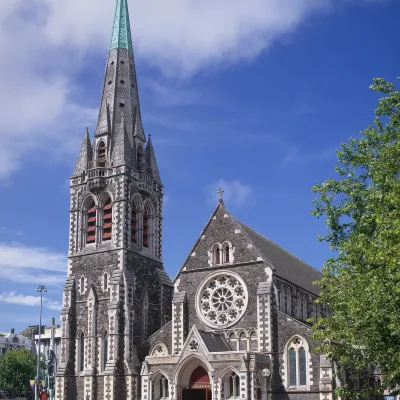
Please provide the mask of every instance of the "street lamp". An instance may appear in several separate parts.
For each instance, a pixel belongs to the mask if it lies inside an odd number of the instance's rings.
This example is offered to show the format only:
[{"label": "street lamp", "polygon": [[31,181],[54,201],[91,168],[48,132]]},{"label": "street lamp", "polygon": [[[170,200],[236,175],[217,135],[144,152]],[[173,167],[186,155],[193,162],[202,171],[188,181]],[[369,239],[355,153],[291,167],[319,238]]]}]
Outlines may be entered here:
[{"label": "street lamp", "polygon": [[268,400],[268,379],[271,373],[269,369],[268,368],[264,368],[262,371],[262,376],[265,377],[266,383],[266,400]]},{"label": "street lamp", "polygon": [[38,348],[37,369],[37,374],[35,390],[35,400],[39,400],[39,392],[40,372],[40,351],[41,331],[42,307],[43,293],[43,292],[47,292],[47,290],[45,286],[40,285],[35,291],[40,292],[40,314],[39,327]]}]

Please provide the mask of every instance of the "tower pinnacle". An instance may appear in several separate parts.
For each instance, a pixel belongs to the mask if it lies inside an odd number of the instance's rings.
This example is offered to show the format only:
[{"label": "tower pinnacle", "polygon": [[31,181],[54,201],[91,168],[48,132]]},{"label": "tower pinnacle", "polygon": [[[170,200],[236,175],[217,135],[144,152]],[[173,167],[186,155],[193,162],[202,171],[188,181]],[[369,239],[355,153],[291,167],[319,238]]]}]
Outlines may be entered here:
[{"label": "tower pinnacle", "polygon": [[[138,91],[135,67],[132,44],[131,33],[127,0],[117,0],[114,18],[111,41],[106,68],[98,120],[95,136],[101,136],[106,135],[112,138],[116,129],[120,126],[123,118],[125,123],[128,138],[132,146],[135,139],[143,143],[146,141],[142,125]],[[107,106],[109,114],[108,123],[107,122]]]}]

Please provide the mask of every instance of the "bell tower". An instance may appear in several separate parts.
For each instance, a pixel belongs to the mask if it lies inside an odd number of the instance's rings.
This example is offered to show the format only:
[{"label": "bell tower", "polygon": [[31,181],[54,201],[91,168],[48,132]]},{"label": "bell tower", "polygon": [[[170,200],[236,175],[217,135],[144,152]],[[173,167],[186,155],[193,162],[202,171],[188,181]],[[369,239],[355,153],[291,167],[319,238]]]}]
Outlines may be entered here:
[{"label": "bell tower", "polygon": [[110,45],[106,67],[97,125],[93,137],[86,131],[70,183],[70,224],[68,272],[63,294],[61,355],[56,378],[56,399],[61,400],[139,399],[140,358],[137,351],[138,347],[145,344],[148,337],[170,320],[173,286],[162,265],[162,216],[163,188],[150,135],[146,138],[142,125],[127,0],[117,0]]}]

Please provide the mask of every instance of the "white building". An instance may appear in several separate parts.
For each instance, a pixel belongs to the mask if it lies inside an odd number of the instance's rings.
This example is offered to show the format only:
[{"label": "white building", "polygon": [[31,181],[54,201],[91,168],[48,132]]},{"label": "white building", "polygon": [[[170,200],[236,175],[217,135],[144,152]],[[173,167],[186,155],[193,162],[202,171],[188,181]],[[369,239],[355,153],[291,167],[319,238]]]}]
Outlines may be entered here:
[{"label": "white building", "polygon": [[[54,372],[56,372],[59,358],[60,354],[61,330],[60,325],[55,325],[55,318],[52,318],[52,325],[48,326],[42,327],[42,332],[40,340],[40,350],[41,354],[47,358],[49,351],[52,350],[55,355]],[[39,336],[37,333],[35,336],[35,352],[37,355],[38,349],[38,342]]]},{"label": "white building", "polygon": [[0,354],[6,354],[7,351],[12,350],[19,349],[23,349],[31,351],[32,349],[32,341],[24,336],[20,334],[15,334],[15,330],[12,328],[10,333],[0,333]]}]

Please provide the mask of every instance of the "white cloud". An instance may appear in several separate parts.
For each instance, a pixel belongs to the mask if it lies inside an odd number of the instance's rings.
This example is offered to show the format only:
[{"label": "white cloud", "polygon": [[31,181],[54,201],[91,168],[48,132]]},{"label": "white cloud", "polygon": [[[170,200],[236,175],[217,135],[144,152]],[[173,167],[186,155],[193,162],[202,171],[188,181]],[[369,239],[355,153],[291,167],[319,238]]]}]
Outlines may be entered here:
[{"label": "white cloud", "polygon": [[[40,296],[26,296],[21,294],[17,294],[13,291],[11,292],[6,292],[0,293],[0,303],[13,304],[21,305],[26,306],[40,306]],[[62,306],[60,302],[50,300],[44,297],[43,298],[43,307],[47,308],[51,310],[61,310]]]},{"label": "white cloud", "polygon": [[210,202],[216,203],[219,196],[217,192],[220,188],[224,190],[223,195],[224,202],[228,205],[239,206],[246,204],[250,199],[253,193],[253,188],[249,185],[245,184],[238,180],[227,181],[221,177],[217,182],[207,185],[206,190],[206,194]]},{"label": "white cloud", "polygon": [[0,277],[5,280],[23,283],[31,283],[49,285],[62,285],[65,281],[67,265],[67,258],[64,254],[51,251],[44,248],[38,248],[25,246],[17,243],[13,244],[4,243],[0,243]]},{"label": "white cloud", "polygon": [[[105,57],[109,41],[115,0],[14,0],[0,2],[0,75],[2,79],[0,110],[0,180],[21,167],[23,156],[33,149],[57,154],[61,158],[68,154],[68,162],[71,163],[71,154],[76,156],[85,126],[94,124],[97,112],[83,105],[87,86],[78,90],[75,80],[80,67],[100,51]],[[253,58],[284,35],[293,32],[307,18],[314,13],[326,9],[329,5],[342,3],[347,0],[201,0],[153,0],[139,1],[129,0],[132,27],[137,56],[169,74],[176,80],[206,68]],[[181,88],[172,95],[162,83],[153,83],[152,90],[159,93],[162,103],[170,105],[197,101],[195,94]],[[101,64],[92,68],[104,68]],[[357,0],[361,3],[369,0]]]}]

